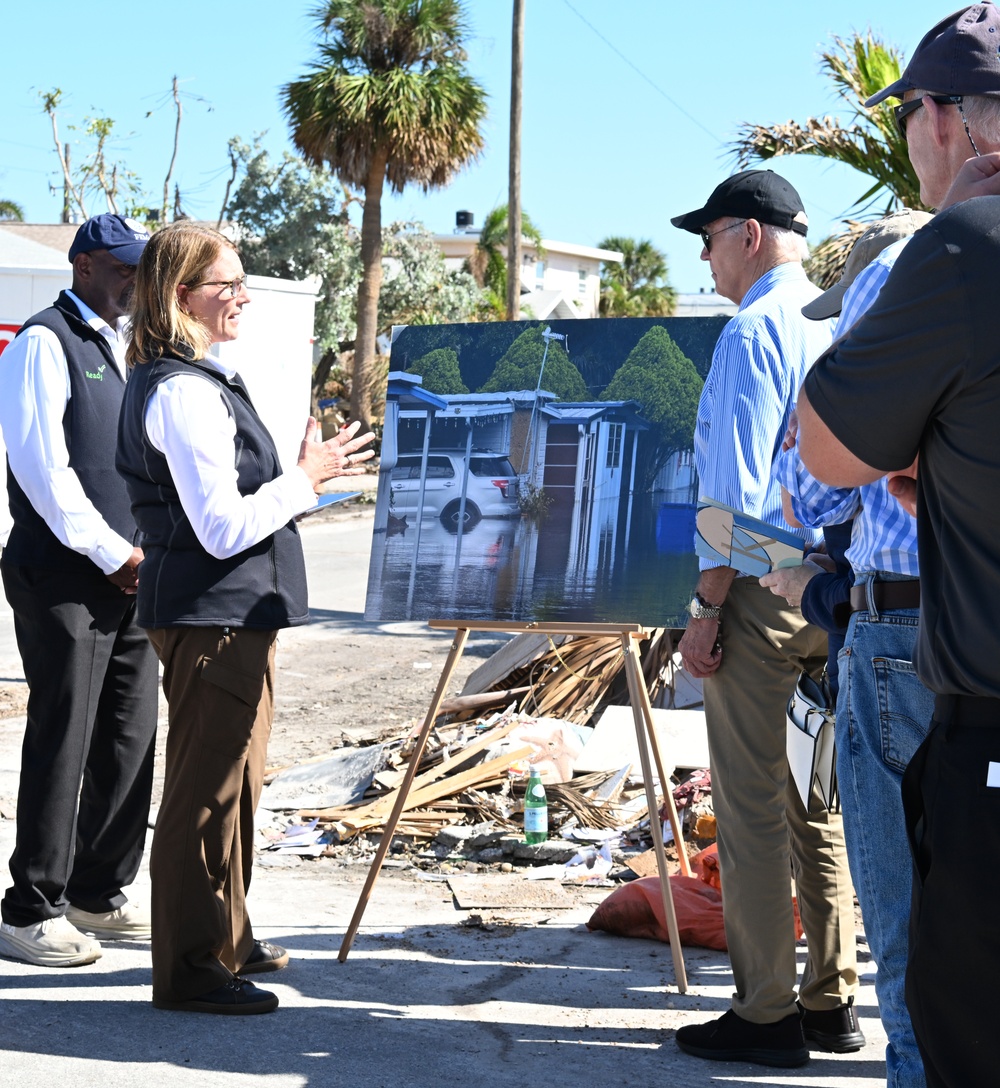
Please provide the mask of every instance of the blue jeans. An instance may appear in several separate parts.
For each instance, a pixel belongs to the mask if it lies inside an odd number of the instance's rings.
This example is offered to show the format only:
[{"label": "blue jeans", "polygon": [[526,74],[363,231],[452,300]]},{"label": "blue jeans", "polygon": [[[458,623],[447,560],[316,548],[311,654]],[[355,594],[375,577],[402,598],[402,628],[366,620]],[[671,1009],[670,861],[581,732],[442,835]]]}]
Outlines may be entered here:
[{"label": "blue jeans", "polygon": [[[909,940],[910,902],[913,868],[904,820],[901,787],[903,771],[927,733],[934,710],[934,697],[917,678],[912,664],[919,614],[916,609],[900,609],[879,614],[874,610],[853,613],[840,659],[840,692],[837,702],[837,774],[851,876],[864,919],[865,935],[878,969],[875,980],[879,1014],[889,1040],[886,1049],[886,1080],[889,1088],[925,1088],[924,1070],[903,995]],[[862,575],[859,585],[872,578]]]},{"label": "blue jeans", "polygon": [[896,610],[889,612],[861,611],[853,613],[840,659],[840,681],[836,725],[838,779],[850,869],[863,916],[866,937],[878,969],[875,981],[881,1019],[887,1035],[886,1062],[888,1088],[924,1088],[926,1079],[904,998],[912,876],[912,862],[906,833],[901,796],[902,773],[929,730],[935,699],[915,675],[912,660],[919,619],[918,610]]}]

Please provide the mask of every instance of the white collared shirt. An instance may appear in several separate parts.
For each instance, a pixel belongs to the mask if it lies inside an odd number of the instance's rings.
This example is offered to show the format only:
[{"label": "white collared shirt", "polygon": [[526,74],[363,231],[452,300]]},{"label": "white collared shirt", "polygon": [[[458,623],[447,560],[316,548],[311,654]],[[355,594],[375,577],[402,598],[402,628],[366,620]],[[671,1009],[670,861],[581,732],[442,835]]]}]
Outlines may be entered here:
[{"label": "white collared shirt", "polygon": [[[62,422],[71,396],[71,383],[65,355],[57,336],[47,328],[33,325],[10,342],[0,357],[0,423],[11,471],[33,507],[62,545],[89,557],[106,575],[118,570],[132,555],[133,544],[113,531],[86,495],[74,470],[70,466]],[[120,373],[125,377],[124,317],[114,329],[70,291],[66,292],[84,320],[106,339],[111,349]]]},{"label": "white collared shirt", "polygon": [[[220,390],[210,379],[188,374],[174,375],[159,383],[147,403],[144,424],[151,445],[165,456],[182,506],[200,543],[210,555],[220,560],[234,556],[271,535],[288,521],[316,505],[316,495],[304,471],[296,466],[247,496],[239,494],[235,461],[236,426]],[[236,372],[211,355],[199,362],[212,367],[230,379]]]}]

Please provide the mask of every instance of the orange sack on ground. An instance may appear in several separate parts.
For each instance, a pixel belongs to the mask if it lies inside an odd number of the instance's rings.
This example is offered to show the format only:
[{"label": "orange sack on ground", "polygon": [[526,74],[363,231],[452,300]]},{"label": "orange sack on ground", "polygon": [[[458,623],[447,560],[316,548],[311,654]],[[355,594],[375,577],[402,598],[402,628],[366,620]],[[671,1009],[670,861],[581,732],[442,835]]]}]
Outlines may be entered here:
[{"label": "orange sack on ground", "polygon": [[[659,878],[653,876],[634,880],[617,889],[602,902],[587,923],[589,930],[601,930],[623,936],[648,938],[670,943],[663,908]],[[724,930],[721,893],[699,878],[676,875],[669,879],[682,945],[695,945],[722,951],[728,950]]]},{"label": "orange sack on ground", "polygon": [[[682,944],[699,946],[722,951],[728,951],[724,928],[717,845],[713,843],[690,859],[696,877],[670,876],[670,885]],[[604,900],[587,923],[588,929],[606,931],[620,936],[649,938],[669,943],[658,876],[637,879],[622,886]],[[800,939],[803,934],[796,898],[792,896],[795,939]]]}]

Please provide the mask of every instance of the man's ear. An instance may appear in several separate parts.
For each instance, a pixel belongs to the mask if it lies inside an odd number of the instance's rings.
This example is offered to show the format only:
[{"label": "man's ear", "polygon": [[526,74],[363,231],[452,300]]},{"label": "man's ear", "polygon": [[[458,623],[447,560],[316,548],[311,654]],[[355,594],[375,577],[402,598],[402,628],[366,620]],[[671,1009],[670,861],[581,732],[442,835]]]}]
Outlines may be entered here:
[{"label": "man's ear", "polygon": [[[959,112],[955,106],[938,104],[928,95],[923,98],[923,108],[926,112],[930,128],[930,135],[936,146],[943,148],[952,140],[957,139],[960,132],[962,141],[967,141]],[[957,131],[953,125],[954,120],[958,121]]]},{"label": "man's ear", "polygon": [[82,281],[86,281],[90,279],[93,268],[93,262],[91,254],[86,252],[77,254],[73,261],[74,276]]},{"label": "man's ear", "polygon": [[762,230],[761,225],[756,219],[748,219],[744,225],[745,233],[744,237],[745,241],[745,245],[750,255],[755,255],[760,248],[762,240]]}]

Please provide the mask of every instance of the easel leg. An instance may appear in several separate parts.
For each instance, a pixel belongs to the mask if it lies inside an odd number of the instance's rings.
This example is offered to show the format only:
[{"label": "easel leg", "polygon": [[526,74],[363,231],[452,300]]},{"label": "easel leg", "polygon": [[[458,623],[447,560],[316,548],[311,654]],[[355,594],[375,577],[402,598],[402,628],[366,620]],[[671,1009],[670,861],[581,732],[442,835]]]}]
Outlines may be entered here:
[{"label": "easel leg", "polygon": [[[657,768],[665,798],[671,798],[668,810],[676,821],[676,812],[672,812],[672,797],[668,778],[664,774],[653,729],[652,716],[639,659],[637,640],[627,633],[622,633],[622,640],[630,698],[632,704],[638,747],[643,774],[651,832],[661,888],[661,892],[677,986],[680,993],[687,992],[687,979],[678,927],[667,870],[662,833],[647,740],[656,755]],[[672,822],[679,855],[684,855],[684,841],[679,835],[677,822]]]},{"label": "easel leg", "polygon": [[635,656],[636,674],[639,700],[651,751],[659,780],[664,789],[664,801],[667,811],[667,817],[673,832],[674,840],[678,847],[678,857],[681,874],[689,877],[693,875],[684,845],[682,828],[675,804],[672,791],[668,788],[669,778],[665,771],[654,727],[651,704],[642,673],[637,640],[634,636],[630,638],[631,651]]},{"label": "easel leg", "polygon": [[469,628],[458,628],[431,704],[412,753],[392,811],[385,825],[380,843],[338,954],[338,960],[342,963],[346,961],[386,855],[390,847],[395,830],[400,818],[428,738],[435,721],[453,672],[463,652],[469,633]]}]

